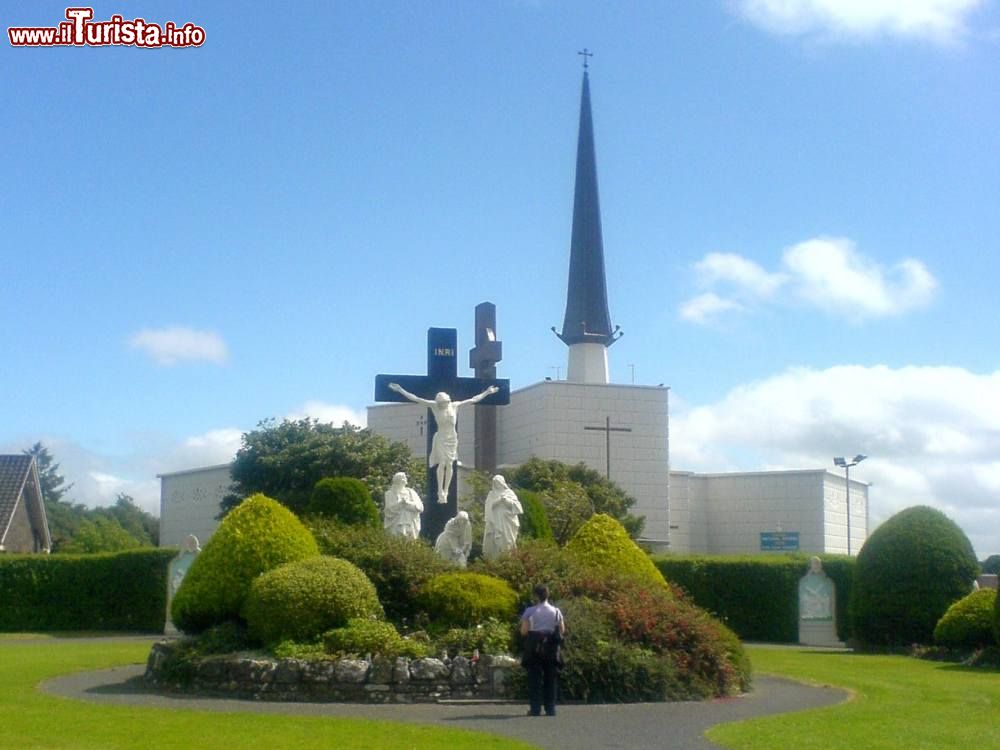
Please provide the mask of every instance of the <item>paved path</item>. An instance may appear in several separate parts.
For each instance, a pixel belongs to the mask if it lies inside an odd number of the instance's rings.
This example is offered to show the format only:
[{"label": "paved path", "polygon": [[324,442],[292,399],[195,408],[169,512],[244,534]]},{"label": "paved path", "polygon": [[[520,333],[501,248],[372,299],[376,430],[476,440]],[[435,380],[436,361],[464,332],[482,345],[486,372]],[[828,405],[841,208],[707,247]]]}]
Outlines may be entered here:
[{"label": "paved path", "polygon": [[153,691],[142,684],[143,665],[135,665],[56,678],[43,684],[42,689],[53,694],[95,702],[223,712],[274,713],[411,722],[477,730],[524,740],[538,747],[554,750],[627,748],[631,750],[710,750],[718,747],[703,737],[705,730],[713,725],[766,715],[826,706],[844,701],[847,694],[839,689],[811,687],[778,678],[756,677],[753,693],[738,698],[701,702],[560,706],[557,717],[527,717],[525,705],[509,703],[475,703],[371,705],[361,704],[260,702],[172,695]]}]

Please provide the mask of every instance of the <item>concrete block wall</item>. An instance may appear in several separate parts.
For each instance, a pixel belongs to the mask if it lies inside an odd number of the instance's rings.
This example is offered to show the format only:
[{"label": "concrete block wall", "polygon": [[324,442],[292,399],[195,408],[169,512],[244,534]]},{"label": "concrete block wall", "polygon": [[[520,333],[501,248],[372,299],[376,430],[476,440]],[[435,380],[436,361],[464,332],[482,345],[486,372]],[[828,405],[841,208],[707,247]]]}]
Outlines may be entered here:
[{"label": "concrete block wall", "polygon": [[[825,552],[848,554],[847,533],[847,495],[845,477],[825,471],[824,484],[824,512]],[[868,526],[868,484],[851,479],[850,486],[851,539],[850,550],[851,555],[857,555],[867,538]]]},{"label": "concrete block wall", "polygon": [[219,525],[218,515],[222,498],[228,493],[231,484],[230,463],[202,468],[160,475],[161,485],[160,529],[160,547],[179,546],[189,534],[194,534],[203,546]]},{"label": "concrete block wall", "polygon": [[498,421],[498,457],[501,465],[516,465],[535,457],[573,463],[581,462],[604,475],[608,469],[606,421],[610,416],[611,427],[628,428],[631,432],[612,432],[611,438],[610,478],[638,500],[632,512],[647,517],[643,537],[666,542],[669,536],[669,499],[668,389],[660,387],[584,384],[561,381],[544,381],[512,393],[510,406],[500,410]]}]

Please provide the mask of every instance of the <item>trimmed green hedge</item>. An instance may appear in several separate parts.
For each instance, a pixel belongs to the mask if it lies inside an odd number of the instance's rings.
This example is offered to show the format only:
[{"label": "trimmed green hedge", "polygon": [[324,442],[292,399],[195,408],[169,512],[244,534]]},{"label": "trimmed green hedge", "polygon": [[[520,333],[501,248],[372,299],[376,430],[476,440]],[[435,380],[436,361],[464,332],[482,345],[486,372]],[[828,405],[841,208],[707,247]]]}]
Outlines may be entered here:
[{"label": "trimmed green hedge", "polygon": [[[683,588],[696,604],[717,616],[743,640],[784,643],[798,642],[798,582],[808,572],[810,556],[795,553],[791,555],[699,556],[661,555],[653,557],[653,562],[668,581]],[[839,555],[821,556],[824,571],[834,582],[836,589],[836,617],[838,637],[845,641],[849,638],[848,607],[853,579],[854,559]]]},{"label": "trimmed green hedge", "polygon": [[851,611],[852,632],[858,641],[867,645],[897,647],[932,643],[934,628],[949,606],[970,593],[979,568],[971,543],[960,527],[939,510],[926,506],[915,506],[899,512],[884,523],[871,534],[858,555]]},{"label": "trimmed green hedge", "polygon": [[86,555],[0,555],[0,632],[29,632],[103,630],[146,632],[162,632],[166,616],[167,571],[169,563],[178,553],[175,549],[146,548],[117,553]]}]

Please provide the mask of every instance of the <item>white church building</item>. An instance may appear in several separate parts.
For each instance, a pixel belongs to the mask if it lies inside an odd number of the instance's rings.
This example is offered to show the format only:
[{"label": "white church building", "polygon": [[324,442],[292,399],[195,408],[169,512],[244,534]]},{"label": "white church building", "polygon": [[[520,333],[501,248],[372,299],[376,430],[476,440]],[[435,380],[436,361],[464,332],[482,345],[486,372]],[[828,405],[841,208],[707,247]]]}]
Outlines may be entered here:
[{"label": "white church building", "polygon": [[[585,69],[582,90],[567,304],[562,332],[556,334],[569,348],[566,380],[547,380],[510,391],[510,405],[494,408],[495,464],[501,472],[535,457],[584,464],[606,475],[638,501],[632,513],[646,518],[642,539],[654,551],[716,554],[797,551],[809,553],[857,553],[868,535],[868,485],[854,480],[847,485],[844,477],[824,469],[715,474],[674,471],[670,466],[669,389],[662,386],[620,385],[608,382],[608,350],[621,334],[611,325],[608,304],[588,75]],[[177,546],[192,532],[203,543],[214,530],[220,502],[229,486],[228,464],[161,475],[161,546]],[[383,403],[367,407],[368,427],[378,434],[407,444],[415,456],[426,457],[425,406],[409,403]],[[459,423],[459,470],[476,466],[472,436],[476,434],[476,416],[485,407],[463,408]]]}]

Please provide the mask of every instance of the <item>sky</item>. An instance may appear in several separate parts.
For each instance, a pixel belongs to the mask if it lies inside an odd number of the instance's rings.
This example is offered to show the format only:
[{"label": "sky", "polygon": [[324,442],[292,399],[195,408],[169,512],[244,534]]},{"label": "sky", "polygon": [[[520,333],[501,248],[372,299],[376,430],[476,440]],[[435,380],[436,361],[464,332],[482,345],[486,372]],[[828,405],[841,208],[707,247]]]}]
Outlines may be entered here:
[{"label": "sky", "polygon": [[[94,21],[121,18],[204,29],[203,44],[183,48],[118,46],[0,47],[0,252],[5,270],[0,281],[0,452],[17,452],[41,440],[59,461],[77,501],[102,506],[127,491],[146,509],[158,513],[158,473],[226,462],[261,419],[305,416],[363,424],[377,372],[423,372],[427,327],[457,327],[462,351],[473,346],[473,308],[494,301],[505,355],[498,372],[516,388],[566,373],[566,348],[549,330],[563,321],[583,48],[591,49],[590,77],[611,316],[626,334],[609,352],[612,382],[671,386],[671,466],[695,472],[833,467],[833,456],[868,455],[851,476],[869,483],[873,523],[916,503],[938,507],[964,528],[981,559],[1000,550],[1000,306],[994,289],[1000,274],[1000,0],[708,0],[692,3],[501,0],[474,2],[298,2],[276,14],[249,3],[133,2],[94,2]],[[64,2],[4,2],[2,27],[45,27],[67,22]]]}]

